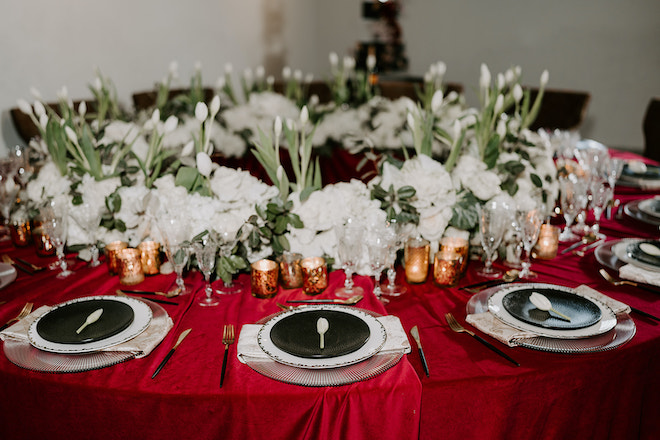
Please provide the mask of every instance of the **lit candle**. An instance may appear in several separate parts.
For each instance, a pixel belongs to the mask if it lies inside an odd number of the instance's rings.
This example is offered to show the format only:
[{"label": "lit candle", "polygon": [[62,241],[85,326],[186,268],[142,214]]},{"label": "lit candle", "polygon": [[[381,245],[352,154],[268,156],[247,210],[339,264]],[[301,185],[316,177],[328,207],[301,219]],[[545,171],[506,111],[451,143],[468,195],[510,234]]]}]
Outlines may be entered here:
[{"label": "lit candle", "polygon": [[303,292],[308,295],[316,295],[321,293],[328,285],[327,265],[324,259],[320,257],[309,257],[302,260],[300,264],[302,269],[303,281]]},{"label": "lit candle", "polygon": [[124,285],[133,285],[144,281],[144,273],[142,269],[141,256],[140,251],[135,248],[126,248],[118,252],[119,266],[119,273],[120,283]]},{"label": "lit candle", "polygon": [[549,224],[542,224],[538,240],[534,249],[534,256],[536,259],[549,260],[555,258],[558,250],[558,244],[559,228]]},{"label": "lit candle", "polygon": [[278,279],[279,271],[277,263],[271,260],[263,259],[252,263],[251,268],[251,287],[252,295],[258,298],[271,298],[277,294],[278,290]]},{"label": "lit candle", "polygon": [[128,243],[121,241],[115,241],[110,243],[105,246],[106,259],[108,267],[110,274],[115,275],[119,273],[120,262],[118,256],[119,251],[128,247]]},{"label": "lit candle", "polygon": [[463,262],[463,259],[461,255],[455,252],[447,250],[440,250],[435,256],[433,277],[436,284],[443,286],[452,286],[457,284],[461,274],[460,270]]},{"label": "lit candle", "polygon": [[404,259],[406,279],[408,283],[424,283],[426,280],[428,275],[429,261],[430,245],[429,241],[422,238],[411,238],[406,243],[404,250]]},{"label": "lit candle", "polygon": [[280,283],[284,289],[292,289],[301,287],[303,282],[302,270],[300,264],[300,262],[302,255],[298,253],[293,253],[287,252],[277,257],[277,261],[279,265],[280,275]]},{"label": "lit candle", "polygon": [[467,266],[469,253],[469,243],[466,239],[458,237],[443,237],[440,242],[440,251],[447,250],[459,254],[462,258],[462,263],[460,269],[460,273],[463,274]]},{"label": "lit candle", "polygon": [[143,271],[146,275],[154,275],[159,273],[160,269],[160,245],[158,242],[150,241],[139,243],[138,248],[141,254],[141,260]]}]

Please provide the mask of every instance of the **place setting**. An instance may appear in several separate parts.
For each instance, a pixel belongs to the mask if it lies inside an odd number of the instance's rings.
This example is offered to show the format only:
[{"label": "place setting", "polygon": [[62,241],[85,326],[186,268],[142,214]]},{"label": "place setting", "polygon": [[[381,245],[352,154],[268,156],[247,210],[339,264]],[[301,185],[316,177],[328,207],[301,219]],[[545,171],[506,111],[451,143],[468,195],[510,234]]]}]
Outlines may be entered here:
[{"label": "place setting", "polygon": [[124,296],[99,295],[83,297],[61,303],[54,306],[40,306],[0,333],[0,337],[4,342],[4,352],[8,359],[17,366],[35,371],[57,373],[75,373],[108,367],[135,358],[145,357],[162,341],[173,326],[172,320],[166,311],[157,303]]},{"label": "place setting", "polygon": [[625,162],[620,176],[617,182],[618,185],[646,190],[656,190],[660,188],[660,166],[648,164],[638,160]]},{"label": "place setting", "polygon": [[[639,238],[626,238],[610,241],[597,248],[594,255],[599,263],[606,268],[616,272],[621,279],[632,285],[656,294],[660,294],[660,241],[656,240]],[[608,279],[612,284],[616,284],[616,280]]]},{"label": "place setting", "polygon": [[472,296],[466,307],[466,322],[510,347],[519,347],[548,352],[569,354],[592,353],[615,349],[632,339],[636,331],[635,323],[630,316],[630,307],[603,294],[585,285],[571,288],[553,284],[539,283],[522,283],[506,286],[498,286],[486,289]]}]

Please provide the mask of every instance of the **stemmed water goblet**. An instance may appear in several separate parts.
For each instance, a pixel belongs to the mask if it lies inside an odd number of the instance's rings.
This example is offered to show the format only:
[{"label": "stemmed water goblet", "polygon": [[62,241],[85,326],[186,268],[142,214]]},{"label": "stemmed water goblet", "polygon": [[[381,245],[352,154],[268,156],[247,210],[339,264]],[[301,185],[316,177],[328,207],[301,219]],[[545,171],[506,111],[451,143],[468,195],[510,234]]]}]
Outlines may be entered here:
[{"label": "stemmed water goblet", "polygon": [[606,179],[598,178],[594,178],[591,182],[591,191],[592,199],[591,204],[594,216],[594,222],[591,228],[591,234],[597,239],[602,239],[606,236],[600,232],[600,221],[604,210],[613,196],[613,189]]},{"label": "stemmed water goblet", "polygon": [[531,264],[531,257],[532,249],[538,239],[542,223],[543,223],[543,216],[539,209],[533,209],[529,210],[519,210],[516,212],[516,216],[521,227],[523,242],[523,248],[522,269],[519,274],[519,279],[525,279],[536,278],[538,275],[530,270]]},{"label": "stemmed water goblet", "polygon": [[[220,258],[231,258],[232,252],[238,241],[238,237],[236,232],[232,232],[225,230],[221,230],[215,234],[215,240],[216,238]],[[219,288],[215,288],[217,293],[226,295],[240,293],[245,290],[246,286],[240,280],[234,280],[230,278],[228,281],[222,279],[222,286]]]},{"label": "stemmed water goblet", "polygon": [[357,294],[361,294],[365,291],[360,287],[354,285],[353,278],[354,269],[361,259],[362,253],[362,244],[363,228],[359,227],[351,217],[344,222],[342,226],[335,227],[335,233],[337,240],[337,253],[345,273],[345,279],[344,286],[335,290],[336,296],[346,298]]},{"label": "stemmed water goblet", "polygon": [[90,248],[91,258],[89,264],[90,267],[96,267],[100,265],[99,256],[99,251],[97,243],[97,236],[103,212],[103,205],[98,205],[88,202],[84,202],[72,213],[72,217],[87,234],[90,241]]},{"label": "stemmed water goblet", "polygon": [[387,266],[390,255],[390,238],[380,230],[373,230],[369,232],[366,242],[370,267],[374,275],[374,286],[373,293],[384,305],[390,301],[382,297],[382,291],[380,285],[380,279],[382,272]]},{"label": "stemmed water goblet", "polygon": [[219,304],[219,300],[213,297],[213,291],[210,279],[212,271],[215,267],[217,250],[217,243],[211,237],[205,237],[203,240],[193,243],[193,248],[196,258],[198,267],[204,276],[205,282],[205,296],[198,304],[205,307],[215,306]]},{"label": "stemmed water goblet", "polygon": [[479,221],[479,227],[482,247],[484,251],[484,265],[477,273],[481,276],[494,278],[500,275],[502,272],[491,267],[496,256],[496,251],[502,240],[508,223],[509,214],[507,205],[501,202],[494,201],[490,201],[480,208]]},{"label": "stemmed water goblet", "polygon": [[158,222],[158,227],[160,230],[165,246],[165,250],[167,258],[174,270],[176,276],[175,281],[175,285],[169,290],[168,294],[173,296],[187,294],[189,290],[185,284],[183,277],[183,272],[190,256],[191,250],[190,245],[186,240],[186,222],[176,217],[167,217]]},{"label": "stemmed water goblet", "polygon": [[406,287],[396,283],[396,273],[395,266],[397,254],[405,242],[408,237],[410,229],[409,225],[404,224],[392,218],[387,224],[385,231],[390,237],[390,242],[389,261],[387,269],[387,282],[381,286],[382,294],[390,296],[399,296],[403,294],[407,291]]},{"label": "stemmed water goblet", "polygon": [[64,252],[67,239],[68,227],[67,211],[63,205],[50,204],[41,209],[42,227],[45,232],[56,249],[57,261],[57,265],[61,270],[56,277],[60,279],[67,277],[74,273],[68,267]]},{"label": "stemmed water goblet", "polygon": [[560,190],[560,204],[565,221],[565,226],[559,237],[559,241],[563,242],[574,241],[580,238],[570,230],[575,219],[580,212],[586,208],[588,201],[587,193],[584,181],[579,179],[573,174],[569,174],[568,176],[559,178]]}]

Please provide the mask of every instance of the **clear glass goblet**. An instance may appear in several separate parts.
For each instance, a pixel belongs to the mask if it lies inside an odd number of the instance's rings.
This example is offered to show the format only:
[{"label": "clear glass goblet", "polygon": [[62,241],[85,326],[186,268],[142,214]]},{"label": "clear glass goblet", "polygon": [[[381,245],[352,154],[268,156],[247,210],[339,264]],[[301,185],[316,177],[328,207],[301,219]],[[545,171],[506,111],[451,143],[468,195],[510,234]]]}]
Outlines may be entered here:
[{"label": "clear glass goblet", "polygon": [[611,187],[606,179],[594,178],[591,183],[592,207],[594,218],[594,222],[591,227],[591,234],[597,239],[604,239],[606,236],[600,232],[600,221],[605,208],[613,197],[613,188]]},{"label": "clear glass goblet", "polygon": [[496,258],[496,251],[502,241],[510,215],[508,211],[508,205],[501,202],[491,201],[480,207],[479,222],[479,227],[482,247],[484,251],[484,266],[476,273],[480,276],[494,278],[500,276],[502,272],[492,267],[493,262]]},{"label": "clear glass goblet", "polygon": [[176,276],[175,283],[167,293],[173,296],[189,294],[189,289],[185,284],[183,276],[183,272],[188,262],[191,251],[190,244],[186,241],[188,233],[186,221],[176,216],[162,218],[157,224],[159,230],[160,230],[167,258],[174,270]]},{"label": "clear glass goblet", "polygon": [[336,296],[346,298],[355,295],[364,293],[364,288],[354,285],[353,278],[354,269],[361,259],[362,255],[362,240],[364,229],[355,224],[352,219],[348,219],[342,226],[335,227],[334,229],[337,240],[337,253],[345,273],[345,279],[344,286],[335,290]]},{"label": "clear glass goblet", "polygon": [[[216,237],[220,257],[231,257],[234,248],[239,240],[236,232],[225,231],[221,231],[216,234],[215,239]],[[242,281],[230,279],[226,281],[222,278],[222,286],[216,289],[217,293],[226,295],[231,294],[236,294],[245,291],[247,286]]]},{"label": "clear glass goblet", "polygon": [[531,264],[531,257],[532,249],[538,239],[538,238],[543,220],[543,216],[538,209],[533,209],[531,210],[519,210],[515,213],[521,226],[523,242],[523,248],[522,269],[519,274],[519,279],[527,279],[536,278],[538,275],[530,270]]},{"label": "clear glass goblet", "polygon": [[216,298],[213,297],[213,291],[210,279],[212,272],[215,267],[217,251],[217,243],[213,240],[207,239],[193,244],[193,248],[196,258],[198,267],[204,276],[205,280],[205,296],[199,303],[200,306],[209,307],[218,305],[220,301]]},{"label": "clear glass goblet", "polygon": [[565,226],[559,237],[559,241],[564,242],[575,241],[579,239],[579,236],[572,232],[571,228],[575,219],[580,212],[585,209],[588,202],[588,199],[585,182],[579,179],[573,174],[569,174],[568,177],[559,177],[560,191],[560,204],[565,221]]},{"label": "clear glass goblet", "polygon": [[69,270],[67,261],[65,257],[65,247],[67,239],[68,228],[67,217],[67,213],[62,207],[55,209],[52,205],[41,209],[41,214],[43,222],[42,227],[45,232],[56,249],[57,260],[57,264],[61,271],[55,276],[59,279],[65,278],[73,274],[73,271]]},{"label": "clear glass goblet", "polygon": [[387,269],[387,282],[381,286],[382,294],[390,296],[399,296],[405,293],[407,290],[406,286],[396,283],[396,274],[395,265],[398,251],[402,248],[409,235],[411,229],[409,224],[403,224],[395,219],[391,219],[387,224],[384,232],[389,234],[391,245],[390,247],[389,262]]},{"label": "clear glass goblet", "polygon": [[72,216],[81,228],[87,233],[90,244],[90,248],[91,258],[89,264],[90,267],[96,267],[100,265],[99,256],[99,250],[97,241],[97,237],[104,208],[104,205],[98,206],[89,202],[84,202],[72,212]]},{"label": "clear glass goblet", "polygon": [[383,270],[387,267],[390,255],[390,238],[381,231],[376,230],[370,232],[369,236],[366,241],[370,267],[374,275],[374,286],[373,293],[384,305],[390,301],[382,297],[382,291],[380,285],[380,279]]}]

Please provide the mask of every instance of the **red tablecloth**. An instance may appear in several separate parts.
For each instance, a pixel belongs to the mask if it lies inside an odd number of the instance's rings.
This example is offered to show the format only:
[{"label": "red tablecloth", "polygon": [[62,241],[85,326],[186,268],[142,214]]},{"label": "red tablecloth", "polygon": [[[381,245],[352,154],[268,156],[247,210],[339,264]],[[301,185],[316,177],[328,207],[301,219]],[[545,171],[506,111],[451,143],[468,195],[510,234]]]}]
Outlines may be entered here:
[{"label": "red tablecloth", "polygon": [[[522,364],[518,369],[468,336],[451,332],[443,316],[449,311],[465,324],[465,304],[471,296],[458,288],[439,288],[430,282],[409,287],[409,292],[383,307],[371,293],[372,280],[362,276],[355,280],[369,292],[359,307],[399,316],[406,331],[418,325],[431,373],[430,379],[424,375],[416,349],[390,370],[370,380],[340,387],[309,388],[281,383],[258,374],[236,359],[236,343],[230,347],[229,365],[223,389],[218,388],[223,349],[221,341],[223,323],[249,324],[279,310],[275,303],[302,296],[300,290],[282,291],[272,300],[259,300],[247,294],[225,297],[216,309],[197,306],[203,283],[198,272],[191,272],[186,279],[197,293],[174,299],[179,306],[164,305],[176,326],[150,356],[99,370],[72,374],[47,374],[21,369],[0,355],[0,439],[66,438],[75,439],[175,438],[179,439],[248,438],[282,439],[297,438],[379,438],[383,439],[486,438],[526,439],[533,438],[657,438],[660,432],[660,324],[633,314],[638,332],[630,342],[612,351],[585,355],[566,355],[506,347],[487,337]],[[0,291],[0,323],[15,316],[27,300],[36,306],[52,305],[78,297],[113,293],[119,286],[118,279],[109,275],[105,266],[91,269],[78,262],[75,275],[59,281],[49,271],[32,276],[19,272],[17,281]],[[599,277],[597,263],[591,253],[582,259],[572,254],[532,264],[541,281],[573,287],[584,283],[628,304],[660,316],[660,296],[631,287],[613,287]],[[602,221],[602,231],[610,237],[658,237],[657,229],[626,218]],[[183,329],[194,329],[156,379],[149,378]],[[0,250],[42,265],[53,260],[36,257],[32,248],[16,249],[5,241]],[[168,289],[174,277],[158,275],[136,286],[141,289]],[[481,263],[472,261],[460,286],[480,280],[475,274]],[[623,202],[653,195],[625,189],[616,193]],[[322,296],[331,296],[332,287],[344,282],[341,272],[331,273],[331,286]]]}]

